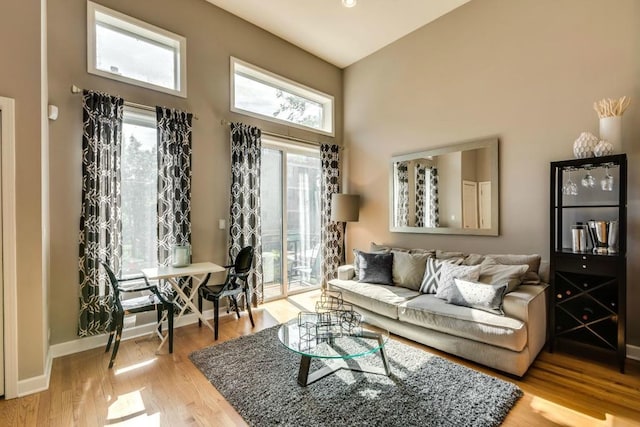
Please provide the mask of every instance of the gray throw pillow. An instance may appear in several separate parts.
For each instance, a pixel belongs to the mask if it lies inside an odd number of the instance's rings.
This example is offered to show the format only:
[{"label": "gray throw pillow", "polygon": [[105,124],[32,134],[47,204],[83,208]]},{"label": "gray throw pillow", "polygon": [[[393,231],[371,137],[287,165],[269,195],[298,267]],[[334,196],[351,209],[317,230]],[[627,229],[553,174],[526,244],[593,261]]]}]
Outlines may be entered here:
[{"label": "gray throw pillow", "polygon": [[523,275],[528,271],[529,266],[525,264],[519,265],[510,265],[498,264],[491,258],[487,258],[480,264],[481,268],[479,282],[487,284],[494,284],[507,283],[507,293],[513,291],[521,284]]},{"label": "gray throw pillow", "polygon": [[455,265],[450,263],[443,263],[440,273],[440,281],[435,296],[438,298],[447,300],[449,296],[449,291],[455,284],[454,279],[462,279],[470,281],[477,281],[479,277],[481,267],[480,265],[474,266]]},{"label": "gray throw pillow", "polygon": [[[359,249],[353,249],[354,261],[353,265],[354,267],[354,274],[357,279],[359,276],[359,261],[358,254],[364,251],[360,251]],[[372,250],[368,253],[387,253],[390,251],[388,250]]]},{"label": "gray throw pillow", "polygon": [[392,276],[393,253],[373,253],[359,252],[358,255],[359,270],[358,281],[375,284],[393,285]]},{"label": "gray throw pillow", "polygon": [[472,282],[455,278],[454,284],[448,292],[447,302],[455,305],[473,308],[504,316],[504,312],[502,308],[504,295],[507,288],[506,283],[496,284],[488,284]]},{"label": "gray throw pillow", "polygon": [[419,291],[425,271],[426,264],[429,254],[414,254],[403,252],[392,251],[393,255],[393,260],[392,275],[394,284],[403,287],[414,290]]},{"label": "gray throw pillow", "polygon": [[496,264],[510,265],[521,265],[526,264],[530,267],[522,278],[522,284],[540,284],[539,270],[541,261],[541,256],[537,254],[526,255],[514,254],[492,254],[486,255],[485,260],[492,259]]}]

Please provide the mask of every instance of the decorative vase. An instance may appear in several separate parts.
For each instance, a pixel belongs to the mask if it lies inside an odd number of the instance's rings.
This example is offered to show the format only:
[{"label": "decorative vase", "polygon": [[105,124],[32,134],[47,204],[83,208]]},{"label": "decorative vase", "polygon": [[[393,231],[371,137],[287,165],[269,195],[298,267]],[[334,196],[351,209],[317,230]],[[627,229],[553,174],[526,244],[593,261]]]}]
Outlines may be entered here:
[{"label": "decorative vase", "polygon": [[604,117],[600,118],[599,127],[600,139],[608,141],[612,146],[613,152],[621,152],[622,150],[621,144],[622,130],[622,116],[611,116],[609,117]]},{"label": "decorative vase", "polygon": [[575,141],[573,147],[574,156],[577,158],[584,158],[593,157],[594,153],[593,152],[595,147],[598,143],[598,138],[592,134],[588,132],[582,132],[579,137]]},{"label": "decorative vase", "polygon": [[172,263],[171,262],[172,267],[184,267],[190,265],[191,261],[191,249],[189,245],[172,245],[172,253],[171,257]]},{"label": "decorative vase", "polygon": [[594,155],[597,157],[607,156],[613,154],[613,145],[606,140],[602,140],[595,146],[594,151]]}]

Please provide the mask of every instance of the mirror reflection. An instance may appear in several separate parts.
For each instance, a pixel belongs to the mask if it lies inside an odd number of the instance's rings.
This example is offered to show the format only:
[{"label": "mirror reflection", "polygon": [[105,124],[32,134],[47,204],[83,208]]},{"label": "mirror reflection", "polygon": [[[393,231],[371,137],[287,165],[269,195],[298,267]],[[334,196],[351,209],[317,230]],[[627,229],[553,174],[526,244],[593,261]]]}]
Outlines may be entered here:
[{"label": "mirror reflection", "polygon": [[498,143],[496,138],[492,138],[458,144],[431,150],[399,156],[392,157],[390,186],[391,188],[391,231],[433,233],[498,235]]}]

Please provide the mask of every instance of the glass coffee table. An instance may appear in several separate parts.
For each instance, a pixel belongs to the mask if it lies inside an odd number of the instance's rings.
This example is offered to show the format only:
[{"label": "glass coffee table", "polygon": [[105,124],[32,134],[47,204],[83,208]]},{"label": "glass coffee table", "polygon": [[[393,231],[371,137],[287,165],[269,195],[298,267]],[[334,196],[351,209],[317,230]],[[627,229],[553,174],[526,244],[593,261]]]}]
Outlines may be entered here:
[{"label": "glass coffee table", "polygon": [[[386,331],[376,332],[363,327],[359,322],[350,322],[353,312],[342,311],[329,313],[301,313],[298,318],[293,319],[281,326],[278,332],[278,337],[280,341],[287,349],[301,355],[298,377],[298,384],[304,387],[329,375],[341,369],[388,375],[392,374],[384,350],[390,334]],[[326,366],[311,373],[309,372],[312,359],[336,359],[349,360],[376,353],[380,354],[384,367],[384,372],[379,372],[350,367],[346,365],[334,367]]]}]

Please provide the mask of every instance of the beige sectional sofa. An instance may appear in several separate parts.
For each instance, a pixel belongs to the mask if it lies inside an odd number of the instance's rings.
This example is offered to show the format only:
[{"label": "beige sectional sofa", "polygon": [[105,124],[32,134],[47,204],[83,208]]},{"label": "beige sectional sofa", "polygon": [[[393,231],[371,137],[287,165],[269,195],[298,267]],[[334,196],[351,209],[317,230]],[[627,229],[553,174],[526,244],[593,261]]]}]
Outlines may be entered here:
[{"label": "beige sectional sofa", "polygon": [[354,266],[340,266],[337,278],[328,282],[328,290],[341,292],[343,300],[354,305],[356,310],[363,315],[365,322],[388,330],[392,333],[432,347],[516,376],[523,376],[545,344],[547,332],[547,266],[541,262],[539,274],[540,284],[522,284],[504,295],[502,308],[504,316],[482,310],[448,303],[432,294],[426,294],[416,290],[396,285],[373,284],[357,281]]}]

